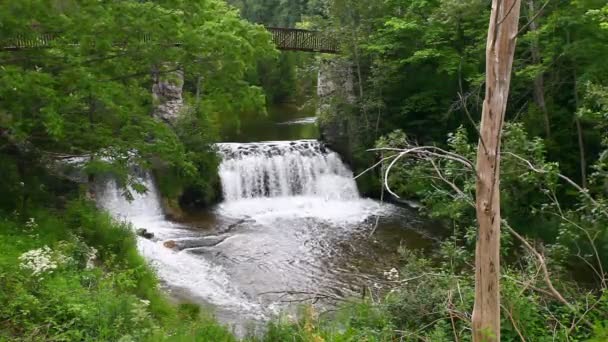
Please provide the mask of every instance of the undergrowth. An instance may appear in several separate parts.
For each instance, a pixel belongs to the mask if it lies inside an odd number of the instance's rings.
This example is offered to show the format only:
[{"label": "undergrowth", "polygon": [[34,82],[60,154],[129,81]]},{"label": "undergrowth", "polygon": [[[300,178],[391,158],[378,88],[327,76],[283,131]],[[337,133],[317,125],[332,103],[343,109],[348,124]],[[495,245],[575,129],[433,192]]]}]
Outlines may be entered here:
[{"label": "undergrowth", "polygon": [[[416,253],[402,251],[403,263],[400,273],[400,280],[386,283],[393,288],[383,295],[369,297],[365,300],[343,305],[337,312],[328,313],[318,312],[309,307],[302,311],[301,319],[295,322],[284,318],[270,324],[265,336],[254,341],[273,342],[285,341],[310,342],[345,342],[364,341],[368,342],[421,341],[435,342],[452,341],[471,341],[471,318],[470,313],[474,300],[474,277],[467,272],[455,271],[444,262],[467,269],[466,264],[460,264],[471,257],[461,253],[462,258],[455,258],[454,254],[442,253],[448,250],[454,250],[454,246],[444,243],[433,260]],[[544,287],[536,281],[537,269],[532,260],[524,260],[521,267],[510,267],[504,270],[501,282],[502,331],[501,341],[582,341],[599,342],[608,340],[608,294],[585,290],[568,281],[556,281],[556,285],[572,305],[570,309],[546,293]]]},{"label": "undergrowth", "polygon": [[113,220],[109,215],[99,212],[93,205],[77,200],[63,210],[33,209],[26,212],[5,214],[0,219],[0,321],[0,340],[5,341],[234,341],[232,334],[210,317],[202,315],[198,307],[191,305],[174,305],[163,296],[156,276],[137,251],[136,239],[129,227]]}]

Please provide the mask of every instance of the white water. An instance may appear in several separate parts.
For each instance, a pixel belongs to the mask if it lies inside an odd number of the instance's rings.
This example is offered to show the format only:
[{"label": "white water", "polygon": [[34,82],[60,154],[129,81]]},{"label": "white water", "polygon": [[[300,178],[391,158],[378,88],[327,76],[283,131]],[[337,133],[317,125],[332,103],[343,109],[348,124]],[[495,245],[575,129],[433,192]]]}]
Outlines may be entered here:
[{"label": "white water", "polygon": [[202,237],[206,232],[167,221],[164,216],[158,193],[151,176],[147,173],[139,180],[149,189],[145,195],[132,192],[134,200],[129,203],[113,179],[101,184],[97,192],[98,203],[117,219],[130,222],[134,228],[144,228],[155,235],[154,240],[138,239],[138,249],[157,271],[169,290],[177,289],[192,299],[212,304],[217,308],[224,322],[241,324],[251,319],[265,319],[276,310],[283,309],[282,298],[269,298],[268,292],[293,289],[314,290],[319,287],[333,288],[342,282],[342,277],[328,265],[328,256],[341,253],[333,244],[342,241],[348,241],[353,234],[370,230],[370,225],[363,222],[372,215],[389,214],[393,208],[368,199],[360,198],[352,173],[336,154],[315,140],[240,144],[234,143],[217,144],[223,159],[219,169],[225,200],[214,211],[216,223],[246,218],[228,233],[229,237],[216,246],[177,251],[164,247],[163,241]]},{"label": "white water", "polygon": [[317,122],[318,121],[316,116],[312,117],[307,117],[293,120],[279,123],[276,125],[287,125],[285,126],[292,125],[296,125],[313,124]]},{"label": "white water", "polygon": [[189,296],[199,298],[214,305],[231,308],[257,318],[261,311],[258,304],[251,301],[247,298],[236,288],[223,268],[184,251],[178,252],[163,246],[163,241],[199,236],[200,234],[181,225],[166,220],[162,210],[158,193],[150,174],[146,173],[140,180],[148,189],[147,193],[141,195],[131,190],[134,200],[129,202],[115,181],[111,179],[103,183],[97,191],[97,200],[100,206],[110,212],[114,218],[131,223],[134,229],[144,228],[155,235],[155,240],[138,238],[138,248],[140,252],[152,266],[169,289],[178,289],[187,292]]},{"label": "white water", "polygon": [[313,218],[335,223],[349,223],[362,221],[381,210],[380,203],[367,199],[361,199],[352,173],[341,160],[338,154],[325,147],[322,143],[312,140],[251,143],[232,143],[218,144],[218,148],[223,157],[219,170],[225,202],[219,206],[219,212],[224,216],[254,219],[265,222],[281,217],[294,218]]},{"label": "white water", "polygon": [[328,199],[351,200],[359,197],[356,185],[352,173],[342,162],[336,153],[327,149],[319,142],[312,140],[254,143],[226,143],[217,145],[224,158],[219,170],[225,200],[229,202],[248,198],[304,196],[322,197]]}]

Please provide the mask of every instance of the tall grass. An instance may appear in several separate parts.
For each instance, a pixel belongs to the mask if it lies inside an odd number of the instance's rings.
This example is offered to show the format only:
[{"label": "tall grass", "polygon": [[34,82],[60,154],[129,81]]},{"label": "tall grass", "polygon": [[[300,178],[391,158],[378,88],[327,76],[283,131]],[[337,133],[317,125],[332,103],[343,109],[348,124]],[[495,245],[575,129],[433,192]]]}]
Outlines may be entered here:
[{"label": "tall grass", "polygon": [[[0,219],[0,309],[0,341],[234,341],[232,334],[208,315],[202,315],[196,307],[186,305],[175,306],[162,295],[156,276],[137,251],[136,238],[128,226],[115,221],[108,215],[97,210],[91,203],[76,201],[69,204],[65,210],[54,210],[34,208],[22,213],[3,214]],[[52,252],[52,262],[57,264],[57,268],[34,275],[19,258],[26,252],[39,249],[47,246]],[[92,266],[89,258],[93,247],[98,252]]]}]

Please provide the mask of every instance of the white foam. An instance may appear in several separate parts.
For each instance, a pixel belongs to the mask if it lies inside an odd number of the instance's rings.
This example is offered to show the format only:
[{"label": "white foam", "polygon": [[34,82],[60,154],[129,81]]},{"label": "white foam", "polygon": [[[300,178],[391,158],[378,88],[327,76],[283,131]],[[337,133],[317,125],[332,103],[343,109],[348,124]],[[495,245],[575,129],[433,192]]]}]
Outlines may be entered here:
[{"label": "white foam", "polygon": [[157,191],[152,178],[149,174],[145,174],[140,181],[148,188],[148,192],[144,194],[137,194],[133,192],[134,201],[128,201],[114,180],[107,180],[98,191],[97,200],[101,207],[109,211],[116,219],[129,222],[136,228],[144,228],[155,235],[155,239],[162,241],[154,241],[138,238],[138,250],[155,269],[162,280],[172,288],[177,288],[185,290],[191,295],[215,305],[223,307],[234,308],[249,315],[253,318],[260,318],[261,310],[258,303],[252,302],[241,293],[232,283],[229,276],[222,267],[184,251],[179,252],[164,247],[162,240],[176,239],[195,234],[182,226],[165,220]]},{"label": "white foam", "polygon": [[285,219],[312,218],[339,226],[362,222],[371,216],[378,215],[386,215],[394,207],[368,199],[338,200],[312,196],[293,196],[291,197],[261,198],[244,199],[237,201],[230,201],[220,204],[217,208],[218,213],[224,216],[238,218],[247,218],[262,223],[269,223],[279,219]]},{"label": "white foam", "polygon": [[173,287],[187,290],[189,294],[219,306],[237,309],[242,312],[246,312],[254,317],[260,317],[262,310],[258,304],[252,302],[238,291],[223,268],[218,265],[214,265],[185,251],[177,252],[164,247],[161,242],[155,242],[144,239],[138,239],[138,247],[140,252],[151,264],[156,270],[161,279]]},{"label": "white foam", "polygon": [[239,218],[247,218],[262,222],[267,222],[280,218],[312,218],[339,225],[361,222],[371,216],[381,214],[391,209],[391,206],[382,206],[376,201],[360,198],[352,173],[336,153],[330,150],[321,143],[314,140],[250,143],[233,143],[217,144],[223,158],[219,171],[225,200],[217,209],[218,213],[224,216]]},{"label": "white foam", "polygon": [[304,117],[306,118],[302,118],[284,122],[279,123],[276,125],[292,125],[309,124],[313,124],[317,122],[317,117]]},{"label": "white foam", "polygon": [[251,198],[304,196],[341,200],[353,200],[359,198],[358,191],[352,173],[341,160],[338,154],[328,149],[319,142],[312,140],[303,140],[288,142],[272,142],[241,144],[232,143],[218,145],[220,152],[224,155],[219,170],[225,200],[228,202]]}]

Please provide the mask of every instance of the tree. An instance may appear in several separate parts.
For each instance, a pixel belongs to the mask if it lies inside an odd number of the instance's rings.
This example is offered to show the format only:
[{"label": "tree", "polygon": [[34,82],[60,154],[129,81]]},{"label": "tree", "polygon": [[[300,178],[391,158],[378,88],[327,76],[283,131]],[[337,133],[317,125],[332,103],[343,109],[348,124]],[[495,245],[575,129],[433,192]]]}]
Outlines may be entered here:
[{"label": "tree", "polygon": [[197,179],[196,168],[183,143],[168,126],[150,116],[154,105],[150,92],[152,85],[151,70],[169,64],[167,74],[178,69],[184,70],[187,92],[198,78],[206,80],[200,108],[212,120],[237,120],[240,113],[264,107],[264,99],[260,90],[244,81],[246,73],[254,68],[256,60],[273,52],[269,34],[261,27],[247,22],[238,17],[237,11],[218,0],[189,2],[166,0],[152,2],[122,1],[101,4],[95,1],[58,0],[53,1],[32,0],[23,2],[0,2],[0,45],[7,46],[12,38],[23,37],[35,39],[41,34],[57,34],[48,48],[11,51],[0,49],[0,146],[29,146],[28,151],[20,147],[21,153],[37,151],[41,154],[84,155],[103,155],[97,160],[115,160],[114,172],[126,177],[127,164],[150,166],[150,160],[159,161]]},{"label": "tree", "polygon": [[499,286],[500,264],[500,228],[501,224],[500,205],[500,158],[502,129],[504,124],[513,62],[519,23],[520,0],[493,0],[486,49],[486,90],[481,123],[477,162],[476,209],[479,228],[476,247],[475,266],[475,301],[472,318],[474,341],[500,341],[500,291]]}]

